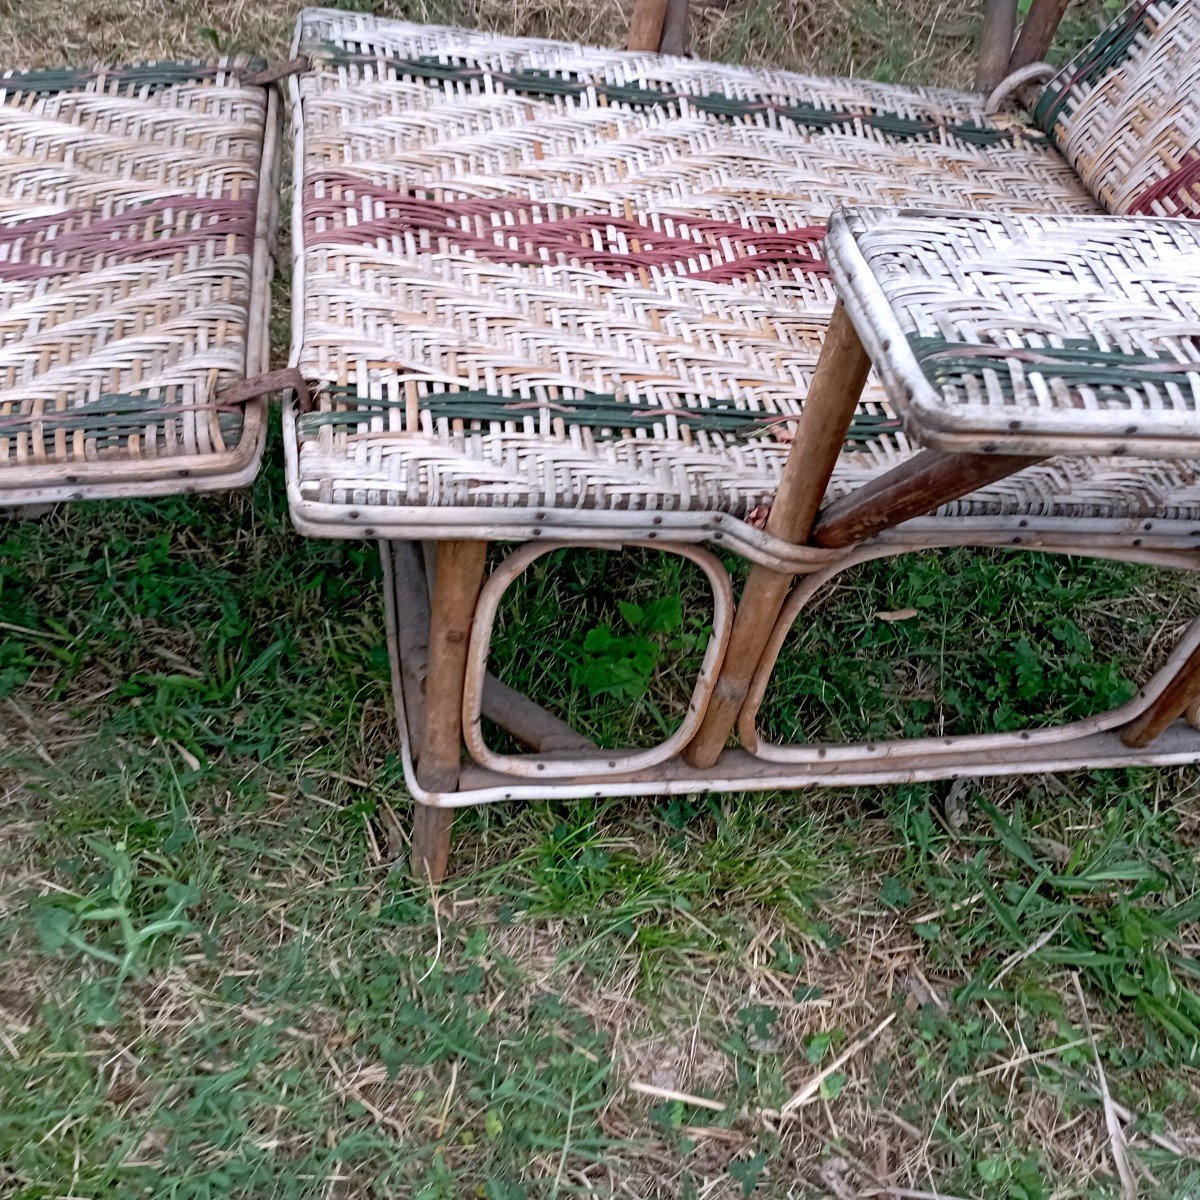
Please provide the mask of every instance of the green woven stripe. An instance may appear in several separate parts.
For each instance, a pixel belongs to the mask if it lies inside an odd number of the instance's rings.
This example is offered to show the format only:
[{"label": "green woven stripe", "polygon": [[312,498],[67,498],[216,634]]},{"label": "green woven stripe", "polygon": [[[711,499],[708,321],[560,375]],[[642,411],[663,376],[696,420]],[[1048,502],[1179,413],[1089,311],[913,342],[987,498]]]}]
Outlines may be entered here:
[{"label": "green woven stripe", "polygon": [[[175,405],[170,401],[143,393],[104,393],[93,401],[63,409],[47,409],[36,415],[22,412],[0,413],[0,438],[32,434],[36,426],[38,438],[51,441],[59,430],[70,436],[82,429],[89,437],[97,437],[101,446],[122,443],[130,437],[144,435],[147,428],[172,421],[176,414]],[[222,435],[239,433],[243,423],[241,410],[213,406]]]},{"label": "green woven stripe", "polygon": [[[857,120],[867,127],[873,128],[896,140],[910,140],[933,136],[943,131],[956,140],[977,146],[989,146],[1015,140],[1013,131],[966,123],[940,123],[883,112],[872,113],[822,108],[813,105],[795,104],[783,105],[764,100],[739,99],[715,94],[689,98],[690,104],[699,110],[726,119],[739,119],[769,109],[807,129],[816,130],[836,127]],[[1040,138],[1040,132],[1026,130],[1024,134]]]},{"label": "green woven stripe", "polygon": [[[486,77],[509,92],[541,98],[578,97],[592,89],[602,102],[637,107],[677,107],[684,98],[694,109],[723,120],[746,120],[771,111],[808,130],[824,130],[858,121],[896,140],[913,140],[938,136],[943,132],[957,141],[980,147],[1013,142],[1017,135],[1013,131],[968,123],[941,123],[884,112],[828,109],[806,104],[784,104],[763,96],[733,97],[716,92],[694,97],[644,85],[592,83],[572,74],[558,75],[530,68],[507,73],[485,70],[467,62],[447,63],[428,57],[411,59],[360,54],[328,43],[317,50],[315,56],[336,65],[372,65],[395,70],[398,74],[437,83],[466,83]],[[1038,130],[1022,130],[1020,136],[1042,138]]]},{"label": "green woven stripe", "polygon": [[[718,403],[704,408],[664,410],[655,406],[618,400],[614,394],[592,393],[549,401],[501,396],[481,391],[465,391],[422,394],[418,401],[419,410],[437,420],[460,420],[471,424],[520,423],[528,418],[539,425],[544,411],[567,426],[590,428],[598,440],[617,438],[628,432],[663,426],[670,417],[682,428],[745,440],[767,435],[786,418],[739,409],[728,403]],[[300,414],[297,423],[300,434],[312,434],[324,427],[351,431],[389,412],[398,411],[405,430],[406,401],[361,397],[351,387],[334,385],[323,389],[335,404],[335,411]],[[901,428],[898,419],[881,415],[861,414],[854,419],[846,441],[865,442],[876,440]]]},{"label": "green woven stripe", "polygon": [[[48,95],[84,89],[102,76],[107,83],[117,82],[136,90],[146,88],[152,91],[184,83],[201,81],[232,69],[199,62],[163,62],[108,68],[103,70],[47,69],[18,72],[0,78],[0,89],[10,92]],[[242,68],[248,73],[263,70],[266,65],[265,60],[252,59]]]},{"label": "green woven stripe", "polygon": [[[1034,120],[1047,134],[1051,134],[1061,114],[1070,101],[1073,90],[1082,85],[1090,84],[1122,62],[1128,55],[1138,34],[1146,27],[1147,4],[1143,1],[1128,8],[1062,71],[1063,83],[1059,90],[1046,89],[1038,99],[1033,112]],[[1162,0],[1169,7],[1173,7],[1177,0]]]},{"label": "green woven stripe", "polygon": [[1014,380],[1010,362],[1020,362],[1023,373],[1060,381],[1073,388],[1085,388],[1110,394],[1151,384],[1159,386],[1175,385],[1187,389],[1195,388],[1200,377],[1200,362],[1188,369],[1184,364],[1142,353],[1107,350],[1088,339],[1069,339],[1063,347],[1031,347],[1020,350],[1002,346],[983,346],[940,339],[909,336],[909,343],[927,379],[938,389],[951,385],[961,386],[967,378],[979,378],[986,369],[994,372],[994,383],[1006,398],[1014,395]]}]

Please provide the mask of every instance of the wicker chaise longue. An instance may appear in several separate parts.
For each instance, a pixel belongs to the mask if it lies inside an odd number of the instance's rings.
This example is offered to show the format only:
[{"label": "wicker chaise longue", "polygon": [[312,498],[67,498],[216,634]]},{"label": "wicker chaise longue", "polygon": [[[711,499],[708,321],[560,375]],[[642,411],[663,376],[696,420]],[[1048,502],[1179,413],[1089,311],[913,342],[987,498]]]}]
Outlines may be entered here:
[{"label": "wicker chaise longue", "polygon": [[[1012,5],[989,4],[986,38],[993,76],[1021,66],[993,95],[889,86],[413,25],[320,9],[301,14],[295,48],[309,67],[290,81],[295,134],[293,359],[311,390],[311,403],[284,406],[289,499],[297,528],[314,536],[379,538],[385,551],[397,714],[416,811],[413,868],[438,879],[445,869],[453,807],[502,799],[734,790],[1200,760],[1200,735],[1182,720],[1199,676],[1196,627],[1129,707],[1051,731],[852,746],[765,746],[756,731],[755,710],[788,625],[820,584],[855,562],[937,545],[1020,546],[1192,568],[1200,565],[1200,488],[1187,445],[1141,435],[1037,440],[997,459],[992,442],[944,446],[941,475],[993,454],[978,486],[941,486],[904,519],[830,541],[812,519],[906,464],[925,464],[909,418],[877,375],[861,383],[823,242],[831,213],[842,204],[991,214],[1010,223],[982,233],[953,226],[996,287],[974,299],[1016,329],[1002,390],[992,366],[967,380],[969,417],[1014,404],[1082,406],[1079,424],[1127,422],[1130,405],[1193,422],[1200,398],[1200,310],[1155,253],[1140,260],[1120,238],[1140,215],[1179,229],[1200,215],[1200,0],[1144,0],[1122,14],[1060,72],[1026,66],[1030,25],[1052,26],[1064,5],[1037,3],[1010,60]],[[486,673],[491,626],[505,588],[555,546],[646,545],[696,561],[712,584],[714,631],[682,725],[654,750],[602,750]],[[1144,342],[1162,333],[1171,379],[1110,353],[1100,380],[1076,385],[1077,366],[1029,365],[1022,335],[1058,353],[1074,336],[1054,282],[1078,273],[1092,245],[1099,272],[1080,293],[1121,295]],[[1067,226],[1041,226],[1032,252],[1014,221],[1120,213],[1105,253]],[[798,419],[811,388],[848,395],[852,414],[815,432]],[[754,563],[738,614],[726,570],[706,543]],[[503,754],[485,743],[484,715],[511,731],[530,751]],[[1166,732],[1137,747],[1121,736],[1150,711]],[[1036,251],[1040,283],[1005,281],[1003,272]],[[1157,272],[1157,305],[1122,277],[1135,270]],[[940,295],[963,290],[953,265],[923,282]],[[842,345],[813,385],[831,319]],[[485,572],[487,542],[521,543]],[[952,350],[958,323],[924,311]],[[663,5],[645,4],[637,12],[660,31]],[[911,236],[934,237],[936,217]]]},{"label": "wicker chaise longue", "polygon": [[163,495],[239,486],[255,478],[264,449],[268,384],[246,385],[267,371],[269,308],[283,109],[276,91],[254,80],[265,64],[238,57],[211,62],[167,62],[84,69],[8,71],[0,79],[0,506],[23,508],[72,499]]},{"label": "wicker chaise longue", "polygon": [[[265,391],[293,388],[283,410],[288,496],[295,526],[310,536],[376,538],[383,547],[394,689],[407,778],[416,802],[413,867],[436,881],[445,870],[454,807],[504,799],[775,788],[1200,760],[1200,625],[1194,624],[1129,706],[1070,726],[997,735],[842,746],[766,744],[755,716],[790,624],[821,585],[855,563],[933,546],[1014,546],[1195,569],[1200,563],[1200,246],[1200,0],[1139,0],[1059,72],[1037,66],[1066,0],[1036,0],[1013,48],[1016,0],[988,0],[980,93],[898,87],[712,64],[656,52],[679,37],[680,0],[639,0],[628,52],[414,25],[321,8],[300,14],[289,83],[294,134],[292,365],[267,372],[267,323],[279,116],[274,73],[246,60],[10,74],[0,80],[0,505],[195,490],[246,483],[262,457]],[[713,632],[682,724],[651,750],[604,750],[487,672],[491,627],[504,591],[533,561],[562,546],[646,546],[696,562],[713,589]],[[529,749],[501,754],[483,738],[486,715]],[[720,549],[753,564],[738,603]],[[485,572],[488,542],[520,543]]]}]

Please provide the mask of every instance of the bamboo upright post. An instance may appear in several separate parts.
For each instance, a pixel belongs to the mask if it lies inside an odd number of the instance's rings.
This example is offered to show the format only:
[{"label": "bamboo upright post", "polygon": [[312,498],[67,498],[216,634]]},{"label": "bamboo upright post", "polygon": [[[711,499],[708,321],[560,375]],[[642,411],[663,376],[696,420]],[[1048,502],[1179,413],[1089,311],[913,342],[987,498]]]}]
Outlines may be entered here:
[{"label": "bamboo upright post", "polygon": [[[806,542],[841,451],[870,368],[870,361],[841,301],[837,302],[777,494],[766,523],[766,532],[792,543]],[[689,765],[703,770],[713,766],[724,749],[793,578],[757,565],[750,570],[736,614],[728,651],[701,727],[682,755]]]},{"label": "bamboo upright post", "polygon": [[1030,10],[1022,26],[1008,63],[1006,74],[1011,74],[1022,67],[1043,60],[1049,48],[1070,0],[1033,0]]},{"label": "bamboo upright post", "polygon": [[669,0],[665,16],[660,46],[661,53],[682,56],[688,51],[689,0]]},{"label": "bamboo upright post", "polygon": [[637,0],[631,19],[627,49],[631,51],[658,51],[661,45],[664,26],[669,0]]},{"label": "bamboo upright post", "polygon": [[[451,791],[457,785],[462,752],[462,703],[468,645],[473,616],[483,580],[487,543],[480,541],[444,541],[437,544],[425,697],[425,721],[417,772],[422,787],[433,792]],[[413,826],[412,867],[414,875],[440,882],[448,859],[452,810],[441,810],[418,804]]]},{"label": "bamboo upright post", "polygon": [[1008,66],[1014,47],[1017,13],[1017,0],[985,0],[985,14],[980,40],[979,58],[975,81],[978,89],[989,92],[999,84],[1008,72]]},{"label": "bamboo upright post", "polygon": [[441,808],[415,803],[411,834],[411,850],[410,871],[415,878],[439,885],[444,878],[448,868],[454,812],[453,808]]}]

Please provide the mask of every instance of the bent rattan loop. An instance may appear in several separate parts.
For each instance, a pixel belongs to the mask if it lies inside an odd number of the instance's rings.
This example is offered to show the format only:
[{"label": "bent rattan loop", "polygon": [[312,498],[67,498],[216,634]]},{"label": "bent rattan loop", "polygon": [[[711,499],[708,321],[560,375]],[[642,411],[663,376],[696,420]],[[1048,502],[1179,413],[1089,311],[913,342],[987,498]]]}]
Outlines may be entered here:
[{"label": "bent rattan loop", "polygon": [[[496,772],[520,778],[556,778],[579,773],[579,752],[538,755],[501,754],[488,748],[482,731],[483,697],[492,629],[498,608],[508,587],[539,557],[564,547],[563,543],[536,543],[520,547],[492,570],[481,592],[472,626],[463,701],[463,737],[468,751],[477,763]],[[734,600],[731,579],[718,558],[708,550],[684,543],[639,542],[631,544],[684,557],[700,567],[712,587],[713,605],[712,630],[687,708],[679,727],[659,745],[640,751],[592,749],[584,756],[591,768],[624,773],[654,767],[677,755],[697,730],[722,664],[733,620]]]},{"label": "bent rattan loop", "polygon": [[988,95],[984,103],[984,111],[990,115],[998,113],[1010,98],[1019,94],[1036,83],[1043,83],[1057,75],[1057,68],[1047,63],[1032,63],[1018,69],[999,82]]},{"label": "bent rattan loop", "polygon": [[[773,744],[762,741],[757,722],[776,663],[788,638],[805,609],[828,583],[846,570],[876,559],[893,557],[924,548],[903,545],[874,543],[849,550],[841,561],[803,579],[794,587],[777,619],[738,718],[738,734],[741,744],[751,753],[765,761],[795,764],[860,760],[876,756],[896,762],[979,750],[1016,751],[1038,744],[1055,744],[1118,728],[1142,713],[1165,687],[1188,656],[1200,643],[1200,617],[1195,618],[1164,664],[1130,702],[1116,709],[1062,725],[1000,734],[943,736],[936,738],[902,739],[857,745]],[[1123,551],[1094,552],[1094,556],[1121,561],[1151,562],[1162,568],[1197,570],[1197,563],[1184,563],[1171,554],[1155,558],[1137,550]],[[1043,552],[1088,556],[1085,550],[1047,545],[1040,548]]]}]

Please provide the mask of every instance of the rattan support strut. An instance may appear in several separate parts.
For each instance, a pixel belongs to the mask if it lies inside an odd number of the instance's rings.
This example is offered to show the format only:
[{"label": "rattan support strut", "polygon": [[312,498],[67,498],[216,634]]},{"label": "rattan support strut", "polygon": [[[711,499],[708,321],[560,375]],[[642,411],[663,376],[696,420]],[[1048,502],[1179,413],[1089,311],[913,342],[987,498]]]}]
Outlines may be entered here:
[{"label": "rattan support strut", "polygon": [[[807,541],[859,400],[871,364],[842,303],[837,303],[814,376],[811,392],[802,411],[777,496],[766,521],[767,532],[789,542]],[[790,587],[791,576],[757,566],[750,570],[737,611],[729,649],[700,730],[684,752],[684,759],[695,768],[709,768],[715,764],[730,735],[773,626]]]}]

